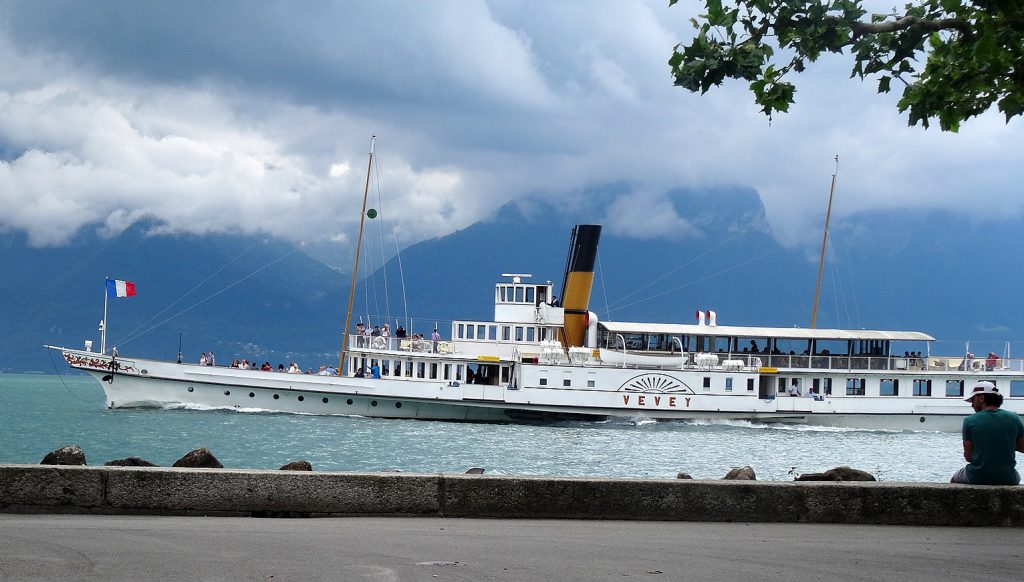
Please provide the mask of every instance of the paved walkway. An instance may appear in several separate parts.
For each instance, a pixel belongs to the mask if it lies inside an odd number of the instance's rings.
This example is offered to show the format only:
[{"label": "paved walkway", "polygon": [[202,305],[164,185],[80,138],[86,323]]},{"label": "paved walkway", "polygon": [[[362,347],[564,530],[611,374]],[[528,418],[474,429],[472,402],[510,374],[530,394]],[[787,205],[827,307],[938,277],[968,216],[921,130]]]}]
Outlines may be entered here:
[{"label": "paved walkway", "polygon": [[415,518],[350,518],[284,519],[0,514],[0,580],[257,580],[278,582],[296,580],[643,580],[648,581],[735,580],[874,580],[903,582],[949,580],[1021,580],[1024,576],[1024,532],[1019,528],[948,528],[836,525]]}]

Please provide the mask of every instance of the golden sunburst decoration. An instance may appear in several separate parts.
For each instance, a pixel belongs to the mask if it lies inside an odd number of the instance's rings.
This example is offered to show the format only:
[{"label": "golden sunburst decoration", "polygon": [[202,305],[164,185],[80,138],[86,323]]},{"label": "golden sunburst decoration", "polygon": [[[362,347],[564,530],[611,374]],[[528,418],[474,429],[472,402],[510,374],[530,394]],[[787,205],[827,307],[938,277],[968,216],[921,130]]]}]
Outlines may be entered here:
[{"label": "golden sunburst decoration", "polygon": [[619,391],[666,393],[692,391],[678,379],[664,374],[643,374],[629,380],[620,387]]}]

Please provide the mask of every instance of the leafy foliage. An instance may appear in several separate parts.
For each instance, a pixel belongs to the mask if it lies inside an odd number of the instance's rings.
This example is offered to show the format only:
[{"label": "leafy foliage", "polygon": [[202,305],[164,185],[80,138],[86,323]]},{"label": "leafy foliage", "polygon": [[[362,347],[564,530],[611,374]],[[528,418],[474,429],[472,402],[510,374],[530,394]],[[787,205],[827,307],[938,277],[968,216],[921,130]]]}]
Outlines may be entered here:
[{"label": "leafy foliage", "polygon": [[[904,11],[869,15],[858,0],[704,0],[706,13],[691,21],[697,32],[690,44],[678,43],[669,61],[676,85],[702,94],[729,78],[747,80],[756,102],[766,115],[787,111],[794,102],[795,85],[785,79],[791,73],[799,73],[824,53],[850,53],[854,60],[851,77],[878,77],[878,93],[890,92],[893,79],[904,86],[898,109],[908,115],[908,124],[929,127],[931,120],[937,120],[942,130],[956,132],[964,121],[997,106],[1008,121],[1024,111],[1024,0],[922,0],[904,5]],[[670,7],[679,0],[669,0]]]}]

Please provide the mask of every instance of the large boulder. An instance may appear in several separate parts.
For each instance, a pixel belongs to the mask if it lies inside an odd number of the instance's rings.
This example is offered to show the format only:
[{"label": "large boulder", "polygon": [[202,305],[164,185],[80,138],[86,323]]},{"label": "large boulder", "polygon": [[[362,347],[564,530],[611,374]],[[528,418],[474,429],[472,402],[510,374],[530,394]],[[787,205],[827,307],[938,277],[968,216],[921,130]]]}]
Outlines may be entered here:
[{"label": "large boulder", "polygon": [[796,481],[876,481],[876,478],[871,474],[861,470],[851,468],[846,466],[842,466],[828,470],[823,473],[806,473],[796,477]]},{"label": "large boulder", "polygon": [[181,468],[223,468],[223,466],[213,455],[207,448],[199,448],[188,453],[173,464],[172,467]]},{"label": "large boulder", "polygon": [[78,444],[72,444],[50,452],[44,458],[40,463],[44,465],[86,465],[86,456]]},{"label": "large boulder", "polygon": [[733,468],[722,478],[728,480],[756,480],[756,476],[754,470],[749,466],[746,466],[738,468]]},{"label": "large boulder", "polygon": [[306,460],[300,460],[296,461],[290,462],[280,468],[280,470],[287,471],[312,471],[311,463]]},{"label": "large boulder", "polygon": [[103,464],[106,466],[119,466],[142,467],[155,467],[158,465],[138,457],[133,456],[122,459],[111,460]]}]

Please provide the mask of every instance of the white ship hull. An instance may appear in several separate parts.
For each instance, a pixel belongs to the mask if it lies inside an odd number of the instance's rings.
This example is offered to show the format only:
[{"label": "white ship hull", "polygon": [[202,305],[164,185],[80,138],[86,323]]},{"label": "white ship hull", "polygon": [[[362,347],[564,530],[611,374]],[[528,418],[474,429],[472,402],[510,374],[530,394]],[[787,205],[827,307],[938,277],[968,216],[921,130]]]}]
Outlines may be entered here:
[{"label": "white ship hull", "polygon": [[[71,365],[92,375],[103,387],[108,408],[196,406],[244,411],[270,411],[301,414],[334,415],[462,421],[514,422],[535,420],[620,418],[689,421],[742,421],[869,429],[958,431],[970,408],[959,398],[838,397],[818,399],[803,397],[758,398],[755,394],[711,394],[690,388],[708,374],[703,371],[667,370],[648,371],[626,368],[596,368],[588,366],[526,364],[516,371],[515,382],[505,386],[407,380],[385,377],[380,379],[279,373],[137,359],[118,359],[112,371],[110,357],[84,351],[60,349]],[[592,387],[572,389],[538,386],[535,381],[546,373],[582,385],[599,370],[601,380]],[[739,386],[758,373],[749,371],[732,375]],[[1019,413],[1020,403],[1013,401],[1005,407]]]}]

